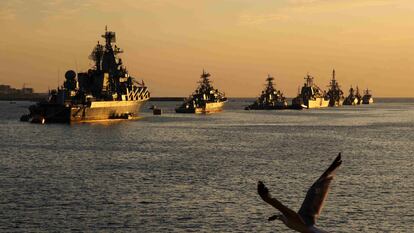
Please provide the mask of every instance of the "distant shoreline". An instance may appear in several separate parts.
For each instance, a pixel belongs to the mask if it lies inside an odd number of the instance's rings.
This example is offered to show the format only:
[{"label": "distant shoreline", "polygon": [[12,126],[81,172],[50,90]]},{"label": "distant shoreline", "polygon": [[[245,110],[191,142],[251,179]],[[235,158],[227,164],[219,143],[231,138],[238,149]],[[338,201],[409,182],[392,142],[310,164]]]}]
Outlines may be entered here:
[{"label": "distant shoreline", "polygon": [[[48,95],[47,93],[32,93],[34,94],[18,95],[0,95],[0,101],[29,101],[36,102],[47,99]],[[148,100],[151,101],[158,101],[162,102],[175,101],[182,101],[186,98],[184,97],[152,97]],[[374,97],[374,99],[379,100],[396,100],[400,99],[403,100],[414,99],[414,97]],[[248,101],[256,99],[258,97],[229,97],[229,101],[234,100],[248,100]],[[288,97],[287,99],[289,100],[293,99]],[[379,101],[382,102],[384,101]]]},{"label": "distant shoreline", "polygon": [[43,100],[47,98],[48,94],[46,93],[33,93],[31,94],[25,94],[15,95],[17,94],[0,95],[0,100],[5,101],[34,101],[34,102]]},{"label": "distant shoreline", "polygon": [[[0,101],[32,101],[34,102],[43,100],[47,98],[49,94],[45,93],[32,93],[34,94],[18,95],[13,94],[5,95],[0,95]],[[184,97],[152,97],[148,100],[151,101],[183,101],[184,99]]]},{"label": "distant shoreline", "polygon": [[186,98],[182,97],[150,97],[149,101],[182,101]]}]

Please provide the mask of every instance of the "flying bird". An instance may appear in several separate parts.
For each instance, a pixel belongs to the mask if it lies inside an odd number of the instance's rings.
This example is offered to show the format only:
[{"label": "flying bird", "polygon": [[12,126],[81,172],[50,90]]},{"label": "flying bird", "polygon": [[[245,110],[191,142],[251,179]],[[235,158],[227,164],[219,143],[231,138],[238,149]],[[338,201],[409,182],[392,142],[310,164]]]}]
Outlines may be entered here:
[{"label": "flying bird", "polygon": [[271,196],[268,189],[261,180],[258,183],[258,193],[263,200],[281,212],[281,214],[271,216],[268,220],[272,221],[277,219],[282,221],[286,226],[298,232],[305,233],[326,233],[328,232],[315,227],[316,222],[321,212],[324,202],[327,197],[329,189],[329,186],[335,175],[336,170],[342,163],[340,152],[337,157],[329,167],[315,182],[308,190],[304,201],[299,211],[297,213],[284,205],[275,198]]}]

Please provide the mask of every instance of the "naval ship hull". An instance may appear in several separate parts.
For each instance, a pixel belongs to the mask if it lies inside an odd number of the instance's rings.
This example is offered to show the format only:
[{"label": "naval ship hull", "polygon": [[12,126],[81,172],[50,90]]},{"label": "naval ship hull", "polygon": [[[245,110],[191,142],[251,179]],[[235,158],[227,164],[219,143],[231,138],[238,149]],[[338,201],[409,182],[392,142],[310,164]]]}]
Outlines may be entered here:
[{"label": "naval ship hull", "polygon": [[359,105],[361,101],[357,98],[356,98],[349,97],[345,99],[343,103],[343,105]]},{"label": "naval ship hull", "polygon": [[362,102],[362,104],[372,104],[374,101],[372,97],[363,97]]},{"label": "naval ship hull", "polygon": [[220,112],[223,110],[224,104],[226,102],[214,102],[212,103],[206,103],[205,106],[196,108],[188,107],[190,108],[180,107],[175,109],[176,111],[176,113],[187,113],[200,114],[204,114]]},{"label": "naval ship hull", "polygon": [[32,122],[39,123],[64,123],[79,122],[103,120],[116,119],[130,119],[137,118],[140,110],[145,101],[139,100],[134,101],[94,101],[84,105],[65,105],[44,103],[40,103],[30,108]]},{"label": "naval ship hull", "polygon": [[319,108],[328,107],[329,105],[329,100],[325,100],[324,98],[317,98],[314,100],[308,100],[306,105],[306,102],[305,103],[306,107],[307,106],[308,109],[313,108]]},{"label": "naval ship hull", "polygon": [[281,103],[277,103],[274,105],[252,105],[245,107],[245,110],[281,110],[289,108],[287,102],[279,102]]},{"label": "naval ship hull", "polygon": [[338,107],[343,105],[344,99],[335,100],[331,99],[329,102],[329,107]]},{"label": "naval ship hull", "polygon": [[328,107],[329,105],[329,100],[327,100],[323,98],[317,98],[310,100],[303,100],[296,98],[292,100],[292,108],[295,109],[307,108],[305,109],[321,108]]}]

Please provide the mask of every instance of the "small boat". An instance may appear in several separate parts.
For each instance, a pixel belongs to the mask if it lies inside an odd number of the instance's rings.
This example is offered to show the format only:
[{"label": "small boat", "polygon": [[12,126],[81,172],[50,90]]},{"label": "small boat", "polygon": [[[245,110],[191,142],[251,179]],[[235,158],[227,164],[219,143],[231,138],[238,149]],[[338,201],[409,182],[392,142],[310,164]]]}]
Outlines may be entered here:
[{"label": "small boat", "polygon": [[161,115],[162,113],[162,109],[158,108],[154,108],[153,111],[153,115]]},{"label": "small boat", "polygon": [[149,109],[153,111],[153,115],[161,115],[162,113],[162,109],[157,107],[156,105],[152,105]]}]

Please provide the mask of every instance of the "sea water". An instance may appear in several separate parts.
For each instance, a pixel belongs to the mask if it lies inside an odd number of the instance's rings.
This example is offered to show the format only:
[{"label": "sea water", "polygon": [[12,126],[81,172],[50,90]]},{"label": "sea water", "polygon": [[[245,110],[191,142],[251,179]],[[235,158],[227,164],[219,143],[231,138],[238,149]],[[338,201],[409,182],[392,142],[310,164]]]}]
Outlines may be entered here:
[{"label": "sea water", "polygon": [[[330,164],[338,153],[342,153],[343,164],[338,171],[317,224],[321,228],[331,232],[414,232],[414,99],[382,99],[371,105],[349,106],[322,109],[274,111],[246,111],[242,109],[252,100],[237,99],[229,101],[222,113],[209,115],[175,114],[173,109],[179,102],[163,102],[149,103],[145,106],[140,120],[73,124],[33,124],[18,121],[21,114],[27,113],[30,102],[0,102],[0,232],[60,232],[65,231],[120,232],[292,232],[281,223],[266,220],[278,211],[262,201],[257,194],[257,181],[262,180],[269,188],[273,196],[292,209],[298,210],[308,189]],[[163,115],[154,117],[148,107],[155,104],[163,109]]]}]

